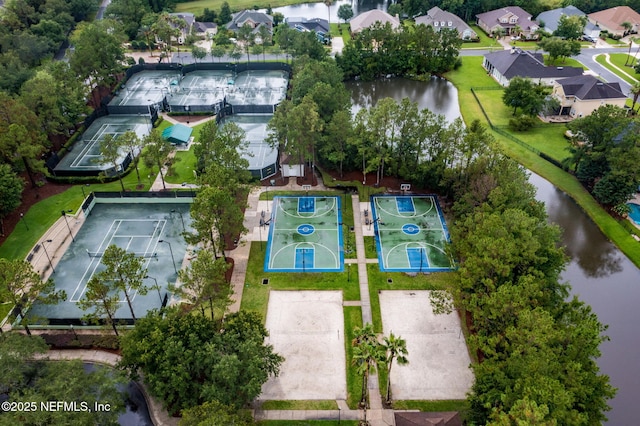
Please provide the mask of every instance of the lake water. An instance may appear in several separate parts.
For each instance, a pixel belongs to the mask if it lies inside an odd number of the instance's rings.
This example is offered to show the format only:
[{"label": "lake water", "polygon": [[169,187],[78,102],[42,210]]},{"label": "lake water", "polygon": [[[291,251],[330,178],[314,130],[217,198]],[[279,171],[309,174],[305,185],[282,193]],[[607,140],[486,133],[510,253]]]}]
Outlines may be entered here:
[{"label": "lake water", "polygon": [[[281,13],[286,17],[300,17],[310,19],[317,18],[328,19],[329,13],[326,5],[322,2],[310,3],[273,8],[273,12],[277,12]],[[350,4],[354,12],[354,17],[363,12],[375,9],[387,10],[388,1],[378,1],[370,0],[358,1],[338,0],[330,8],[331,19],[330,20],[331,23],[345,22],[340,20],[337,15],[339,7],[344,4]]]},{"label": "lake water", "polygon": [[[608,424],[625,426],[639,424],[635,409],[640,393],[640,346],[637,329],[640,322],[640,311],[635,309],[640,297],[640,270],[609,241],[598,228],[572,199],[539,176],[532,174],[529,181],[537,187],[537,198],[545,203],[550,221],[559,225],[563,229],[562,241],[571,260],[561,278],[572,285],[572,293],[591,306],[601,322],[610,326],[606,333],[611,339],[601,345],[602,356],[597,360],[602,373],[610,376],[612,385],[618,388],[617,396],[610,402],[613,410],[605,414],[609,419]],[[346,86],[351,92],[354,111],[374,104],[383,97],[392,97],[398,101],[405,97],[417,102],[421,108],[428,108],[437,113],[445,115],[449,121],[460,116],[456,88],[445,80],[434,79],[426,83],[397,78],[372,82],[347,82]]]}]

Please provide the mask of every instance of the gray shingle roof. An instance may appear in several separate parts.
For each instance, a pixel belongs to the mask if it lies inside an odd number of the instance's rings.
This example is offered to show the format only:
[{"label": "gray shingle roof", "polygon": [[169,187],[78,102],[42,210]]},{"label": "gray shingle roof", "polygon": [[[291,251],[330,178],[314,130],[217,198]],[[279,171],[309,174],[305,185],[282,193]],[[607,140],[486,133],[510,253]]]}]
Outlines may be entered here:
[{"label": "gray shingle roof", "polygon": [[[512,28],[518,25],[524,30],[528,30],[533,26],[537,26],[537,22],[532,19],[532,15],[521,8],[517,6],[510,6],[475,15],[479,20],[485,23],[491,28],[498,24],[504,28]],[[502,23],[498,20],[506,14],[512,14],[518,17],[518,21],[517,24],[506,23]]]},{"label": "gray shingle roof", "polygon": [[536,19],[539,23],[544,22],[545,26],[544,28],[548,33],[552,33],[558,28],[559,20],[562,15],[573,16],[586,16],[586,14],[571,4],[570,6],[555,9],[543,12],[538,15]]},{"label": "gray shingle roof", "polygon": [[468,30],[475,34],[475,32],[461,18],[454,14],[443,10],[438,7],[433,7],[425,15],[415,18],[415,24],[418,25],[422,24],[435,27],[433,23],[436,22],[440,22],[440,24],[437,28],[442,28],[442,23],[446,23],[445,29],[450,21],[452,23],[451,28],[455,28],[461,36],[465,32],[463,31]]},{"label": "gray shingle roof", "polygon": [[243,11],[232,15],[232,21],[227,24],[227,28],[234,31],[242,27],[247,20],[250,20],[256,23],[256,28],[263,24],[268,24],[270,29],[273,23],[273,19],[271,16],[264,13],[251,10],[245,10]]},{"label": "gray shingle roof", "polygon": [[611,83],[604,82],[590,75],[581,75],[583,76],[571,77],[555,81],[562,86],[566,96],[574,96],[579,99],[583,100],[606,99],[611,99],[626,98],[620,87],[619,83],[615,82]]},{"label": "gray shingle roof", "polygon": [[534,79],[539,78],[564,78],[582,75],[583,71],[582,68],[572,67],[548,67],[544,65],[542,53],[533,53],[516,49],[511,51],[503,50],[486,54],[485,57],[507,80],[517,76],[530,78]]},{"label": "gray shingle roof", "polygon": [[287,17],[284,21],[293,29],[295,25],[299,25],[309,31],[321,31],[325,33],[329,32],[329,24],[326,19],[316,18],[310,19],[299,17]]}]

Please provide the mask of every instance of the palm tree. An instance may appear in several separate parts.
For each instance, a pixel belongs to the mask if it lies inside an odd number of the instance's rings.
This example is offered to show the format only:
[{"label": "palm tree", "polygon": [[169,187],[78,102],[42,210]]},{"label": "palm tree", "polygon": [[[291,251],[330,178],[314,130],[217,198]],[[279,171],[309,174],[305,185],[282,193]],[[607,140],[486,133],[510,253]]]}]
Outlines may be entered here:
[{"label": "palm tree", "polygon": [[330,32],[330,7],[333,3],[333,0],[324,0],[324,4],[327,6],[328,10],[328,16],[329,34]]},{"label": "palm tree", "polygon": [[[626,35],[633,27],[631,23],[627,21],[624,22],[619,25],[626,31],[624,31],[624,35]],[[627,66],[630,58],[630,54],[632,46],[632,42],[630,38],[629,41],[629,47],[628,54],[625,61],[625,66]]]},{"label": "palm tree", "polygon": [[387,383],[386,400],[387,404],[391,404],[391,397],[390,376],[392,365],[395,358],[397,365],[405,365],[409,362],[407,358],[408,352],[406,346],[406,341],[400,337],[396,336],[391,332],[389,336],[384,338],[383,346],[386,356],[385,361],[387,376]]},{"label": "palm tree", "polygon": [[630,94],[632,97],[632,111],[635,111],[635,106],[640,95],[640,82],[636,81],[631,87],[630,90]]},{"label": "palm tree", "polygon": [[354,331],[355,337],[352,342],[353,349],[353,358],[352,362],[356,367],[357,374],[362,376],[362,394],[360,403],[364,410],[365,419],[366,421],[366,413],[368,394],[368,379],[371,372],[375,373],[378,363],[383,362],[385,354],[384,349],[378,341],[375,333],[373,329],[373,325],[369,323],[362,328],[356,328]]}]

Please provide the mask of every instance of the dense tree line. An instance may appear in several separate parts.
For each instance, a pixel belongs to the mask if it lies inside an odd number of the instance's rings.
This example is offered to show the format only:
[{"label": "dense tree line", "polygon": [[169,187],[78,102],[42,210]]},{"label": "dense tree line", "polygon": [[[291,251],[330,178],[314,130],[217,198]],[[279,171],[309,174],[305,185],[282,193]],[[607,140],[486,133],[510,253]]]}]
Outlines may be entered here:
[{"label": "dense tree line", "polygon": [[354,35],[344,48],[341,54],[336,56],[337,63],[343,70],[346,78],[358,77],[367,80],[386,75],[407,75],[440,74],[453,69],[459,65],[458,53],[462,42],[458,35],[457,31],[446,30],[436,31],[430,26],[420,25],[413,27],[404,27],[394,30],[389,23],[383,25],[377,23]]},{"label": "dense tree line", "polygon": [[590,190],[595,198],[602,204],[613,208],[620,214],[627,212],[626,202],[636,191],[640,183],[640,172],[637,167],[640,160],[640,123],[637,118],[630,118],[624,109],[609,104],[601,107],[588,116],[573,121],[566,126],[575,134],[570,151],[572,155],[567,162],[573,169],[577,178]]}]

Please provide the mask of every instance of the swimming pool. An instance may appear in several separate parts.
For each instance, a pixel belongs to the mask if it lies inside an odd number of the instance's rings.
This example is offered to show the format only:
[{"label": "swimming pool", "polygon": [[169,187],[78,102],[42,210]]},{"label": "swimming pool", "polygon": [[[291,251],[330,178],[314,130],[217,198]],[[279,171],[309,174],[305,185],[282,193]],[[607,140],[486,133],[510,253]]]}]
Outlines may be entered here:
[{"label": "swimming pool", "polygon": [[629,206],[631,210],[629,214],[629,216],[635,224],[640,225],[640,205],[633,203],[628,203],[627,205]]}]

